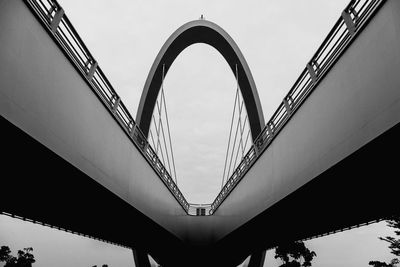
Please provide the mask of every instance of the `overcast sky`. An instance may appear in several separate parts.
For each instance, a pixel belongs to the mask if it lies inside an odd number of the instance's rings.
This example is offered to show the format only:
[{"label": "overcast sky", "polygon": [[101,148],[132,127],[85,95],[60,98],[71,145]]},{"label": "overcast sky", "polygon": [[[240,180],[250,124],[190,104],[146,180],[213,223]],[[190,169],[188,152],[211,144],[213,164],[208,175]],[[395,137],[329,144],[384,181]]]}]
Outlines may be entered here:
[{"label": "overcast sky", "polygon": [[[241,50],[252,72],[258,91],[266,120],[268,120],[336,21],[349,0],[287,0],[259,1],[205,0],[199,1],[177,0],[117,0],[113,1],[99,0],[59,0],[69,18],[132,114],[135,118],[142,90],[149,70],[158,52],[168,37],[182,24],[197,19],[203,14],[206,19],[216,23],[229,33]],[[164,88],[166,94],[179,186],[190,203],[211,203],[220,189],[224,160],[236,87],[235,78],[221,55],[211,47],[203,44],[197,44],[185,49],[172,66],[165,80]],[[26,246],[33,246],[38,260],[37,266],[89,266],[107,263],[111,266],[133,266],[131,252],[125,249],[24,222],[16,221],[0,215],[0,240],[12,246],[13,251]],[[386,246],[376,238],[389,232],[384,222],[356,230],[311,241],[309,245],[319,254],[315,266],[343,266],[343,260],[347,266],[366,266],[370,259],[390,259]]]}]

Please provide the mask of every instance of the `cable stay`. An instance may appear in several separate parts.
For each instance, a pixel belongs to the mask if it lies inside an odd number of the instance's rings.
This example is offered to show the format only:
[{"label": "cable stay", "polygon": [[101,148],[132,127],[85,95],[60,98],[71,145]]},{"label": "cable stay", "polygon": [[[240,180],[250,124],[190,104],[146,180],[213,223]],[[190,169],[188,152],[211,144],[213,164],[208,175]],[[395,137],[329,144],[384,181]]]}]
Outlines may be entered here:
[{"label": "cable stay", "polygon": [[[156,148],[155,152],[158,157],[161,155],[162,164],[165,166],[165,162],[164,155],[162,150],[162,146],[161,146],[159,138],[160,128],[162,125],[161,123],[159,128],[156,127],[158,126],[154,123],[156,125],[154,125],[156,129],[157,139]],[[153,121],[156,121],[154,115],[153,113]],[[160,149],[159,151],[158,149],[159,147]],[[160,155],[158,152],[160,151]]]},{"label": "cable stay", "polygon": [[[231,168],[232,164],[232,161],[235,150],[236,143],[238,130],[239,128],[239,119],[236,127],[235,134],[235,135],[233,143],[233,148],[231,152],[230,163],[229,163],[227,179],[229,178],[231,174],[230,173]],[[239,142],[237,149],[239,150],[240,146],[240,144]],[[239,107],[239,111],[241,111],[241,107]],[[241,114],[242,113],[239,113],[239,118]],[[233,170],[234,168],[236,166],[233,166]],[[243,106],[243,101],[242,104]]]},{"label": "cable stay", "polygon": [[[242,101],[239,110],[239,115],[238,120],[240,131],[240,143],[242,150],[242,159],[244,155],[243,139],[242,137],[243,135],[243,131],[241,121],[241,114],[243,106],[244,101],[242,97]],[[239,91],[238,78],[238,69],[236,64],[236,68],[237,86],[237,91]],[[247,112],[246,114],[246,120],[247,118]],[[239,102],[239,99],[238,100]],[[245,126],[245,123],[244,124]],[[235,161],[236,163],[236,160]],[[235,167],[235,164],[234,165]]]},{"label": "cable stay", "polygon": [[157,146],[155,144],[155,143],[151,129],[149,129],[149,133],[151,138],[152,144],[153,142],[153,147]]},{"label": "cable stay", "polygon": [[[150,138],[155,149],[155,154],[161,158],[163,165],[167,168],[169,173],[177,184],[176,170],[173,152],[172,146],[172,142],[169,124],[164,88],[165,68],[165,64],[163,64],[162,75],[161,89],[160,90],[159,99],[156,100],[156,111],[153,112],[152,117],[152,125],[155,129],[156,137],[156,141],[150,128]],[[167,138],[164,128],[165,124],[167,125]],[[167,122],[163,124],[163,110],[164,112],[165,122]],[[169,145],[166,144],[168,140]],[[155,114],[157,115],[157,120],[155,115]],[[171,160],[169,159],[171,154]]]},{"label": "cable stay", "polygon": [[[230,128],[227,148],[225,156],[224,169],[222,179],[221,190],[224,185],[232,174],[236,167],[237,160],[240,152],[241,152],[241,160],[243,159],[245,154],[250,133],[250,126],[244,139],[244,135],[246,131],[246,126],[248,126],[248,120],[247,111],[245,118],[242,118],[242,114],[244,107],[244,100],[240,92],[238,70],[237,64],[235,67],[236,81],[236,91],[233,110],[232,115]],[[234,122],[236,121],[234,138],[233,136]]]},{"label": "cable stay", "polygon": [[[161,125],[161,119],[160,110],[158,102],[158,101],[157,99],[156,104],[158,113],[159,115],[158,126],[157,128],[157,124],[156,126],[155,124],[157,136],[157,140],[156,155],[158,152],[158,146],[160,142],[159,140],[159,136]],[[162,106],[162,102],[161,100],[161,104]],[[153,117],[154,119],[154,115],[153,113]]]},{"label": "cable stay", "polygon": [[[232,130],[235,114],[237,98],[238,98],[238,90],[236,90],[235,98],[234,102],[234,106],[232,116],[230,128],[228,142],[226,154],[225,159],[223,174],[221,188],[222,189],[224,185],[225,175],[226,171],[227,159],[228,157],[231,140]],[[236,81],[237,79],[237,72],[236,74]],[[236,68],[237,70],[237,66],[236,64]]]},{"label": "cable stay", "polygon": [[[162,134],[163,142],[165,150],[165,152],[167,160],[169,173],[171,174],[170,160],[169,159],[168,151],[165,138],[163,123],[162,123],[161,119],[162,113],[161,115],[162,102],[164,101],[159,101],[161,102],[159,106],[157,101],[157,103],[156,103],[160,119],[161,132]],[[165,107],[165,102],[164,105]],[[164,165],[165,167],[165,164]]]},{"label": "cable stay", "polygon": [[[245,143],[243,147],[245,147],[242,150],[242,156],[239,162],[243,160],[244,156],[243,150],[244,151],[247,145],[249,134],[250,136],[250,129],[248,129],[246,137]],[[235,157],[234,165],[233,163],[234,169],[235,167],[237,162],[238,154],[239,156],[239,151],[238,149]],[[245,123],[247,122],[247,117],[248,119],[247,113],[246,115],[243,127],[241,130],[243,134],[243,132],[245,127]],[[241,137],[242,139],[242,134]]]},{"label": "cable stay", "polygon": [[[169,140],[171,156],[172,160],[173,168],[174,172],[175,182],[177,185],[177,180],[176,169],[175,164],[173,151],[172,146],[172,141],[170,131],[168,116],[165,97],[163,86],[163,82],[165,77],[165,64],[163,64],[162,79],[162,83],[161,94],[162,98],[164,101],[164,105],[165,115],[166,119],[168,136]],[[172,176],[172,173],[171,174]]]}]

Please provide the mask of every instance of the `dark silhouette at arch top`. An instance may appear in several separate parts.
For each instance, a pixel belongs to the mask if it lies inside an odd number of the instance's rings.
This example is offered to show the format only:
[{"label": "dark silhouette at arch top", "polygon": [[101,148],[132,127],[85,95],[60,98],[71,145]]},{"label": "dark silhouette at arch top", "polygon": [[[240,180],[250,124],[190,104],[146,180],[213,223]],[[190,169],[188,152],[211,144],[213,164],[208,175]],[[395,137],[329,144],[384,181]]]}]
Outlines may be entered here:
[{"label": "dark silhouette at arch top", "polygon": [[151,68],[143,90],[137,114],[136,121],[147,138],[148,135],[152,114],[161,85],[163,64],[165,64],[165,76],[176,58],[184,49],[193,44],[198,43],[204,43],[213,47],[219,51],[226,60],[234,74],[236,73],[236,63],[238,68],[239,85],[245,104],[249,120],[253,141],[263,128],[265,124],[261,105],[254,81],[248,65],[238,47],[231,37],[220,27],[214,23],[202,19],[189,22],[183,25],[174,32],[168,39],[159,52]]}]

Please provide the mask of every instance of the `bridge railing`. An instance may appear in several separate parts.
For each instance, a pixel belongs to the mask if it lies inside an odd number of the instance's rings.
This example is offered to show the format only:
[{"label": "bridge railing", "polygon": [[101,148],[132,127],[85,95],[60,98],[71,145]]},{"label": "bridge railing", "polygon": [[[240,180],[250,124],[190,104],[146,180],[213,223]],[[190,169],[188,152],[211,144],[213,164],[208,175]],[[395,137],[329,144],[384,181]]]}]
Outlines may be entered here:
[{"label": "bridge railing", "polygon": [[99,98],[132,141],[138,148],[167,187],[185,211],[189,212],[189,205],[185,198],[161,161],[134,120],[121,99],[94,58],[69,20],[60,4],[55,0],[24,0],[27,5],[39,19],[47,30],[50,35],[56,42],[67,57],[86,81],[92,90]]},{"label": "bridge railing", "polygon": [[316,87],[320,81],[335,63],[377,10],[386,0],[352,0],[343,11],[340,17],[321,45],[317,50],[277,109],[268,122],[265,127],[254,141],[252,146],[226,183],[212,204],[208,214],[212,215],[240,181],[255,162],[271,143],[294,114]]}]

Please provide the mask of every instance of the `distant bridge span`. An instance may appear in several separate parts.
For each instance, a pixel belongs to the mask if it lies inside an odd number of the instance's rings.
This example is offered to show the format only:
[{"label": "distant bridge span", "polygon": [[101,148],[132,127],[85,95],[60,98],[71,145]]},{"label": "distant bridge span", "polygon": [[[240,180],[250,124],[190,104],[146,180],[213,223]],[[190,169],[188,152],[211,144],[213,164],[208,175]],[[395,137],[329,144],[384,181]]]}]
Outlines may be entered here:
[{"label": "distant bridge span", "polygon": [[[366,222],[399,211],[397,186],[398,158],[391,155],[397,155],[400,147],[400,54],[400,1],[367,1],[381,6],[341,54],[323,75],[314,78],[313,91],[274,138],[215,212],[213,216],[189,216],[159,177],[154,166],[150,165],[141,143],[132,143],[132,135],[136,134],[115,91],[98,95],[94,81],[98,74],[95,61],[83,62],[86,72],[76,65],[59,42],[53,27],[44,26],[22,1],[0,0],[0,95],[1,131],[3,140],[1,161],[3,174],[1,180],[0,210],[120,244],[150,253],[164,266],[185,266],[189,262],[199,266],[236,266],[248,255],[287,240],[306,238]],[[315,64],[309,72],[318,75]],[[122,120],[127,118],[126,126]]]}]

